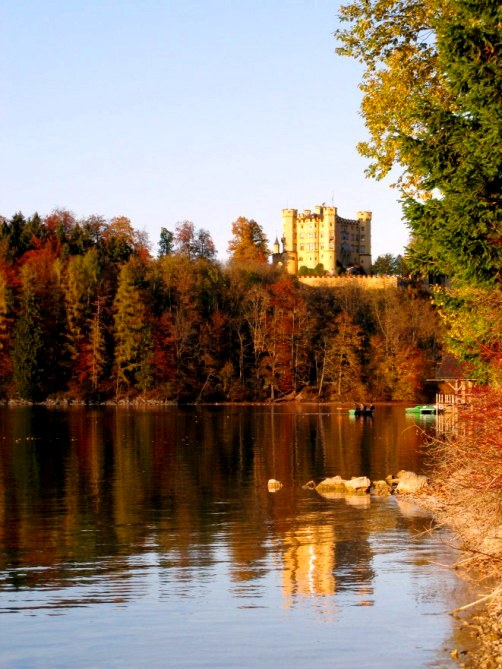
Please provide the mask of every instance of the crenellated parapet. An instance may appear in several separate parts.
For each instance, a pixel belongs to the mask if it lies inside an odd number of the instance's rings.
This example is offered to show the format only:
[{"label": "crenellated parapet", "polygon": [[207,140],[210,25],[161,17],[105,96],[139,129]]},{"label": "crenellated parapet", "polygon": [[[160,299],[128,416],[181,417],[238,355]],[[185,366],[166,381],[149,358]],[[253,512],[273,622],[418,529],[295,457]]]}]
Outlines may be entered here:
[{"label": "crenellated parapet", "polygon": [[395,276],[360,276],[343,275],[339,276],[327,276],[319,277],[311,276],[299,277],[299,281],[304,284],[311,287],[333,288],[349,286],[356,286],[364,290],[380,290],[388,288],[396,288],[400,287],[401,283],[399,278]]}]

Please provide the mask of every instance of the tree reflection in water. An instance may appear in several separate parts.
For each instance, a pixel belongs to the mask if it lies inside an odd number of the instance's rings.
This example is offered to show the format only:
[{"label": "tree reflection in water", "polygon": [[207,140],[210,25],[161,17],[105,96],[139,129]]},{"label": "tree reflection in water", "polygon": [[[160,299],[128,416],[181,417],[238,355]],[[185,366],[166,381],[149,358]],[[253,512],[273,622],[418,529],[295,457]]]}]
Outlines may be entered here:
[{"label": "tree reflection in water", "polygon": [[[0,408],[0,612],[26,611],[35,614],[111,604],[127,608],[144,601],[163,606],[171,602],[193,602],[194,607],[215,597],[229,597],[236,609],[306,610],[325,620],[337,620],[346,606],[372,608],[377,600],[376,586],[392,569],[415,569],[434,554],[433,541],[413,547],[415,535],[431,523],[429,517],[400,510],[395,499],[327,498],[301,487],[308,481],[338,474],[345,478],[362,474],[376,480],[402,468],[422,471],[418,436],[401,408],[379,407],[372,419],[351,419],[346,411],[329,405],[281,405],[273,406],[169,407],[152,410],[101,408],[92,409]],[[284,483],[280,492],[270,494],[266,484],[271,477]]]}]

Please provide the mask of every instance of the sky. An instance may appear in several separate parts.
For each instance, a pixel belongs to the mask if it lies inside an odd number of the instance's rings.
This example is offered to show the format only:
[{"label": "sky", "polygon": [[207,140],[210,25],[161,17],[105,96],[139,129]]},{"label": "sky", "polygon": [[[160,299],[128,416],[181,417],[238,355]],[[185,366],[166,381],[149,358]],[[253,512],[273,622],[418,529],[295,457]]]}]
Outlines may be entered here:
[{"label": "sky", "polygon": [[361,65],[335,54],[338,0],[2,0],[0,7],[0,215],[10,218],[15,213],[46,215],[59,208],[68,209],[81,219],[95,213],[104,217],[127,216],[136,230],[147,231],[155,253],[162,226],[174,231],[177,222],[188,220],[210,232],[221,260],[225,260],[233,222],[241,215],[259,222],[271,242],[282,234],[282,208],[311,209],[322,203],[336,206],[341,217],[355,218],[357,211],[373,211],[372,256],[402,253],[408,238],[396,192],[387,184],[365,178],[366,161],[357,153],[356,144],[367,136],[359,110]]}]

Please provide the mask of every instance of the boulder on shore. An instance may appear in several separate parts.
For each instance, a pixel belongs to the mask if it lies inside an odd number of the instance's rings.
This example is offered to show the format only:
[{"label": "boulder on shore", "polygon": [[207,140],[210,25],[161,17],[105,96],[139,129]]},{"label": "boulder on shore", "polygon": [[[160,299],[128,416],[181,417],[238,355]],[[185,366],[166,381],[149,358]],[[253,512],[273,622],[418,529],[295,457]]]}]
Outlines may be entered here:
[{"label": "boulder on shore", "polygon": [[401,470],[396,474],[397,484],[395,491],[398,494],[413,494],[423,489],[428,483],[426,476],[417,474],[411,471]]},{"label": "boulder on shore", "polygon": [[374,495],[381,496],[388,496],[392,494],[392,488],[390,484],[385,480],[377,480],[372,483],[371,491]]},{"label": "boulder on shore", "polygon": [[337,493],[341,496],[358,494],[356,495],[366,494],[371,483],[367,477],[353,477],[349,480],[345,480],[340,476],[336,476],[323,479],[315,488],[316,491],[320,493]]}]

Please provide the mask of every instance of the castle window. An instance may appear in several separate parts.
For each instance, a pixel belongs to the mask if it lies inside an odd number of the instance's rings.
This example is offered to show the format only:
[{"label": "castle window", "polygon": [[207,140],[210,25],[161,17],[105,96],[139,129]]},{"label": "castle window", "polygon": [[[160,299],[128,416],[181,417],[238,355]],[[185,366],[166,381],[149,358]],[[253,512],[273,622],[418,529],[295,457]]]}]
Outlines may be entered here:
[{"label": "castle window", "polygon": [[324,244],[321,244],[321,250],[324,250],[325,246],[324,248]]},{"label": "castle window", "polygon": [[304,250],[304,246],[302,243],[300,246],[300,250],[304,251],[302,250]]},{"label": "castle window", "polygon": [[365,248],[366,247],[362,246],[360,248],[360,253],[365,253]]},{"label": "castle window", "polygon": [[302,232],[300,235],[301,240],[302,239],[304,238],[304,234]]}]

